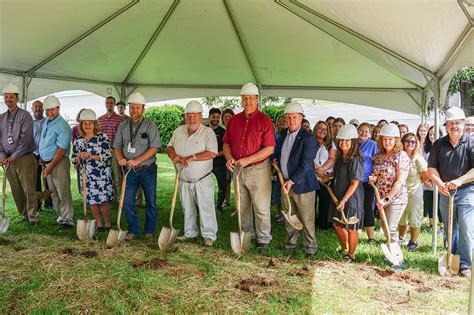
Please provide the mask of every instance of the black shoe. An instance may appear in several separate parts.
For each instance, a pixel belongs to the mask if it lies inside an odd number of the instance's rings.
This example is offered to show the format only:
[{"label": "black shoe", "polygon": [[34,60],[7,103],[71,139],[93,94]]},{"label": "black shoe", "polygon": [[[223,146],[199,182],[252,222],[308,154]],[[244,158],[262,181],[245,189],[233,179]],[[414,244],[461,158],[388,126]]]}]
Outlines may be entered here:
[{"label": "black shoe", "polygon": [[269,249],[269,243],[258,243],[258,244],[256,248],[256,249],[261,250],[265,250]]},{"label": "black shoe", "polygon": [[220,213],[224,213],[222,206],[218,206],[217,209]]},{"label": "black shoe", "polygon": [[280,214],[280,215],[275,216],[275,220],[277,224],[281,225],[284,224],[284,219],[283,215]]},{"label": "black shoe", "polygon": [[30,226],[34,227],[34,226],[38,225],[38,221],[31,221],[29,222]]},{"label": "black shoe", "polygon": [[407,246],[407,249],[410,251],[414,251],[417,247],[418,249],[418,243],[414,241],[412,241],[410,240]]},{"label": "black shoe", "polygon": [[97,232],[100,233],[107,231],[106,230],[106,228],[104,227],[97,227]]},{"label": "black shoe", "polygon": [[61,224],[60,223],[61,228],[65,230],[67,230],[73,228],[73,225],[67,224],[63,224],[65,223]]},{"label": "black shoe", "polygon": [[369,238],[368,241],[368,243],[372,245],[377,243],[377,241],[373,238]]},{"label": "black shoe", "polygon": [[429,233],[433,232],[432,231],[432,226],[430,225],[426,227],[425,231]]}]

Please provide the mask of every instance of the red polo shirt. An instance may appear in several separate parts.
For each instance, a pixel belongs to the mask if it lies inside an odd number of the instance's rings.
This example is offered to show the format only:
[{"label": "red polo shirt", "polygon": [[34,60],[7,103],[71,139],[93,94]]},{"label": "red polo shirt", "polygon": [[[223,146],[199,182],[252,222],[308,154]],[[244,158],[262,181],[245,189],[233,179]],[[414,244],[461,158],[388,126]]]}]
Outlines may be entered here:
[{"label": "red polo shirt", "polygon": [[114,112],[113,114],[109,116],[105,114],[99,117],[98,120],[99,126],[102,132],[106,134],[109,140],[110,146],[112,148],[118,127],[123,120],[124,118]]},{"label": "red polo shirt", "polygon": [[273,124],[270,118],[257,109],[255,112],[248,116],[246,116],[244,112],[237,114],[230,119],[227,126],[223,141],[231,146],[231,152],[234,159],[237,160],[241,158],[247,157],[259,151],[264,147],[269,146],[276,146],[275,137],[275,132]]}]

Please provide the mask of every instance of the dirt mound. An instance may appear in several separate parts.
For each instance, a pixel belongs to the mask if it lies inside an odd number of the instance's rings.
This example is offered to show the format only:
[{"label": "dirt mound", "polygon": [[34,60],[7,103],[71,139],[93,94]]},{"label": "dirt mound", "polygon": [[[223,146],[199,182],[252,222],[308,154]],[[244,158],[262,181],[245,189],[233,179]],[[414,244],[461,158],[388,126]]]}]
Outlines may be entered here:
[{"label": "dirt mound", "polygon": [[95,258],[99,255],[98,254],[95,250],[81,250],[83,251],[73,248],[67,247],[62,250],[62,253],[69,256],[82,256],[86,258]]},{"label": "dirt mound", "polygon": [[239,284],[236,287],[244,291],[252,292],[256,291],[258,287],[265,287],[270,286],[274,284],[274,282],[270,280],[263,277],[257,277],[255,278],[248,278],[241,280]]},{"label": "dirt mound", "polygon": [[159,269],[167,266],[168,264],[166,260],[164,259],[157,258],[153,258],[149,260],[144,260],[136,258],[133,258],[130,263],[134,268],[147,267],[154,269]]}]

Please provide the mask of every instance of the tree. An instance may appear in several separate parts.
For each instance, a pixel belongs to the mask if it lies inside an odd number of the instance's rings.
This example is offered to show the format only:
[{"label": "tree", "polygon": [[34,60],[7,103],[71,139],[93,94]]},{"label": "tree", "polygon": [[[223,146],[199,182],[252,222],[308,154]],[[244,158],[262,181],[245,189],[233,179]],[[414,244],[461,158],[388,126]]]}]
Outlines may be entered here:
[{"label": "tree", "polygon": [[470,116],[474,115],[474,68],[466,66],[459,69],[455,74],[452,80],[448,89],[448,94],[452,95],[459,92],[461,97],[461,107],[465,112],[466,116]]}]

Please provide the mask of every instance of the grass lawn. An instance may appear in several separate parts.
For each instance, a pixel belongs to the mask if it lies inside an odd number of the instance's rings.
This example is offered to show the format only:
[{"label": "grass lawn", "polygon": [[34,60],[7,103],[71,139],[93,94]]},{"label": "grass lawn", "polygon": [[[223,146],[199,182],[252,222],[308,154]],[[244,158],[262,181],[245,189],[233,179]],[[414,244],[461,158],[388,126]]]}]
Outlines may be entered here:
[{"label": "grass lawn", "polygon": [[[365,233],[361,233],[360,244],[356,253],[357,263],[351,264],[342,262],[336,251],[338,244],[334,231],[325,232],[317,230],[318,254],[312,259],[306,259],[300,249],[294,257],[286,256],[282,249],[286,233],[283,226],[272,224],[273,239],[270,250],[260,254],[254,249],[245,257],[237,259],[230,247],[229,232],[237,230],[236,218],[229,216],[233,209],[217,214],[219,226],[218,238],[213,249],[203,248],[201,239],[196,243],[178,243],[175,252],[162,256],[157,245],[159,231],[163,225],[167,225],[174,178],[174,170],[166,155],[158,154],[158,231],[152,240],[139,239],[110,250],[105,247],[106,234],[98,235],[96,240],[89,242],[78,242],[75,229],[65,231],[57,228],[55,212],[49,209],[42,210],[39,225],[33,228],[21,221],[9,192],[7,196],[7,215],[13,218],[9,231],[0,237],[0,314],[21,313],[57,313],[61,312],[88,313],[200,312],[317,313],[420,313],[467,313],[469,280],[457,277],[443,279],[437,275],[437,258],[431,252],[431,234],[421,233],[420,249],[414,253],[404,250],[407,270],[394,273],[388,269],[379,245],[368,245]],[[72,172],[72,187],[76,218],[82,218],[81,197],[77,190],[75,172]],[[175,216],[175,228],[183,229],[183,215],[178,201]],[[113,222],[115,221],[117,204],[113,204]],[[137,209],[143,220],[143,208]],[[378,241],[383,242],[383,235],[377,235]],[[439,252],[445,252],[440,246]]]}]

